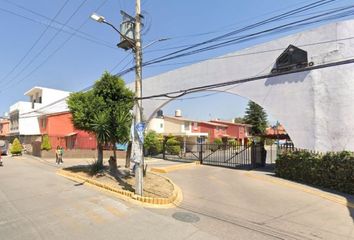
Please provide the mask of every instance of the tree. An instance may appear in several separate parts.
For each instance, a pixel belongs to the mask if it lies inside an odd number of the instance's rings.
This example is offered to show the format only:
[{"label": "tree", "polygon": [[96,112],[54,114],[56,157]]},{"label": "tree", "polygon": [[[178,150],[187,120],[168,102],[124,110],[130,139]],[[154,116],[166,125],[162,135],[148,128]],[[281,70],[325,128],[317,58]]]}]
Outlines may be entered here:
[{"label": "tree", "polygon": [[150,131],[145,135],[144,142],[144,148],[146,152],[150,155],[154,155],[162,152],[163,137],[162,136],[158,134],[154,131]]},{"label": "tree", "polygon": [[251,132],[251,134],[255,135],[259,135],[264,133],[267,127],[267,115],[262,107],[252,101],[249,101],[248,104],[246,111],[245,118],[244,116],[245,123],[250,124],[252,125]]},{"label": "tree", "polygon": [[242,117],[235,117],[234,119],[234,123],[241,123],[241,124],[245,123],[245,119]]},{"label": "tree", "polygon": [[67,102],[71,113],[72,113],[72,121],[75,127],[75,128],[87,131],[95,134],[97,140],[98,158],[97,160],[99,165],[103,165],[103,145],[110,143],[113,149],[114,158],[116,159],[116,143],[125,143],[129,138],[131,119],[132,119],[131,112],[133,105],[133,99],[134,93],[126,87],[124,81],[118,77],[105,72],[100,79],[101,80],[96,81],[92,89],[86,92],[80,92],[71,94]]},{"label": "tree", "polygon": [[52,147],[50,143],[48,135],[44,135],[42,141],[41,146],[41,150],[45,150],[48,151],[52,149]]},{"label": "tree", "polygon": [[12,144],[10,151],[12,155],[17,155],[22,153],[22,146],[18,138],[15,138]]}]

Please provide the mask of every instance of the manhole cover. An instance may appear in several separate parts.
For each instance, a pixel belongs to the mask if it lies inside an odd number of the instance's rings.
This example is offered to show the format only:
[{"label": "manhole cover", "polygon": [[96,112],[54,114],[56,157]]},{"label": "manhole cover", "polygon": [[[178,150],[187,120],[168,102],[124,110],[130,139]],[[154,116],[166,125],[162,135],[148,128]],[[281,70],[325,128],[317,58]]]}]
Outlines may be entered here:
[{"label": "manhole cover", "polygon": [[179,221],[191,223],[197,222],[201,219],[196,215],[191,213],[185,212],[177,212],[173,214],[172,217]]}]

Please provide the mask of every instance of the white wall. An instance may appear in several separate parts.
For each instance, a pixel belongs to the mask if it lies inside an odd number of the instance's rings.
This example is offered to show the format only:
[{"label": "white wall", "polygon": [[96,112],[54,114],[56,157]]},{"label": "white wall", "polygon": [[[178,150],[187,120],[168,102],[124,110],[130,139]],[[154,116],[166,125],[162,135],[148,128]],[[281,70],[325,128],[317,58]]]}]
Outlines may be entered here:
[{"label": "white wall", "polygon": [[[297,147],[322,151],[354,150],[354,141],[351,141],[354,133],[354,68],[353,64],[309,71],[254,81],[218,89],[242,96],[252,100],[264,107],[267,112],[282,123]],[[352,39],[354,31],[354,21],[352,20],[327,25],[311,30],[276,40],[224,56],[199,63],[143,80],[143,96],[147,96],[174,91],[178,89],[186,89],[198,86],[225,82],[270,73],[276,59],[290,43],[308,52],[309,61],[313,61],[316,65],[343,60],[349,58],[353,58],[354,48],[354,40]],[[143,100],[144,114],[150,119],[158,109],[167,104],[170,100],[163,101]],[[134,83],[129,86],[133,89]]]},{"label": "white wall", "polygon": [[[148,125],[148,130],[151,130],[156,132],[157,133],[162,133],[160,134],[164,133],[164,119],[162,118],[155,118],[151,119],[151,120]],[[162,128],[161,126],[162,123]]]}]

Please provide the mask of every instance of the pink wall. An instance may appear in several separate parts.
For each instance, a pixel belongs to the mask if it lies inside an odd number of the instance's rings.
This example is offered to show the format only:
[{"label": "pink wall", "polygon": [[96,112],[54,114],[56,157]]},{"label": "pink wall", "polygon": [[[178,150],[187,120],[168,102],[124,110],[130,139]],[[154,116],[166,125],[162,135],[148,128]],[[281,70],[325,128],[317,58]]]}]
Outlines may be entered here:
[{"label": "pink wall", "polygon": [[[54,148],[59,145],[68,148],[91,149],[95,149],[97,144],[95,136],[87,132],[81,130],[75,129],[71,120],[71,113],[62,113],[60,114],[50,115],[43,119],[39,119],[39,123],[40,129],[42,135],[47,134],[51,142],[52,147]],[[77,133],[70,136],[67,135],[73,133]],[[46,123],[43,126],[43,121]]]},{"label": "pink wall", "polygon": [[3,136],[7,136],[9,132],[9,121],[7,120],[3,120],[5,121],[0,121],[0,135]]}]

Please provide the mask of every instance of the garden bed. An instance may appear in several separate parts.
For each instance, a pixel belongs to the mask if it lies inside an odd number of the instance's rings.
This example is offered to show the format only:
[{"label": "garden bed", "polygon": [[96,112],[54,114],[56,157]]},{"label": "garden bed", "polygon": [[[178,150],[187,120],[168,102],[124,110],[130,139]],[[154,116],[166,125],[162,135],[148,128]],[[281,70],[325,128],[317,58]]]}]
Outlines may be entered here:
[{"label": "garden bed", "polygon": [[[134,193],[135,189],[135,176],[130,176],[128,170],[122,169],[118,169],[118,174],[114,177],[109,171],[107,166],[101,171],[97,174],[94,175],[90,174],[90,166],[76,166],[63,169],[64,171],[75,174],[83,179],[91,179],[102,184],[102,185],[106,185],[117,189]],[[143,191],[143,197],[156,198],[171,198],[174,193],[174,186],[172,182],[166,178],[151,172],[147,172],[144,178]]]}]

